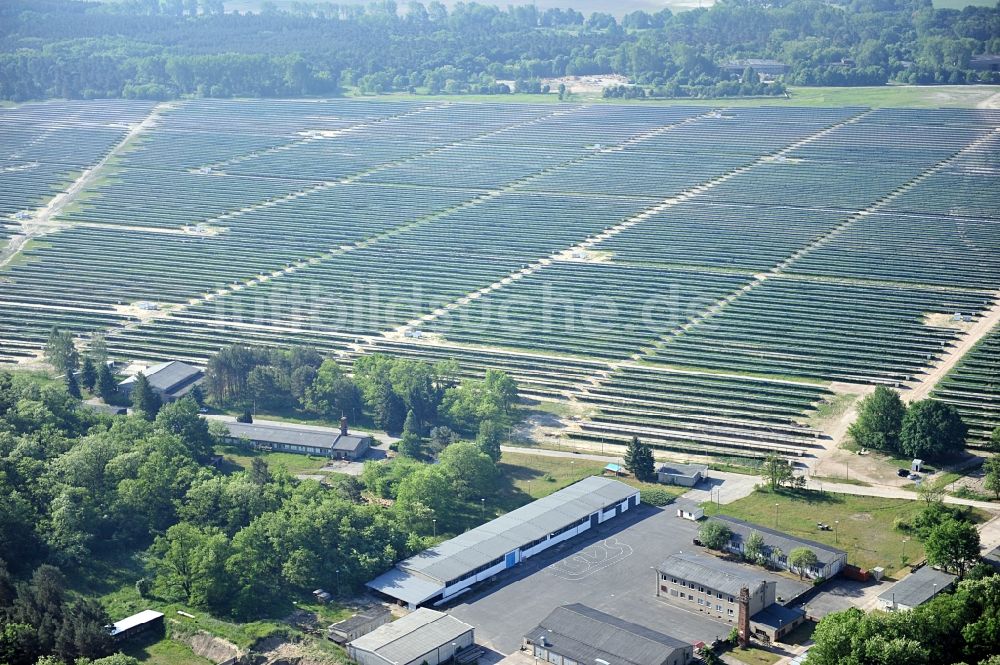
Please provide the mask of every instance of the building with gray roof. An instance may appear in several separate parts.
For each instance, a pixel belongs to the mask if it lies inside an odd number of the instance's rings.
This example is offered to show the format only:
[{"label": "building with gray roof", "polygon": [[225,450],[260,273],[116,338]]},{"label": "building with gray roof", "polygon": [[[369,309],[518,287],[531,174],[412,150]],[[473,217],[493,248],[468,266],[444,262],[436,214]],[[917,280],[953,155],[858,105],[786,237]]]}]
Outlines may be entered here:
[{"label": "building with gray roof", "polygon": [[743,555],[745,543],[752,533],[758,533],[764,539],[764,554],[775,567],[790,570],[788,556],[791,550],[801,547],[808,548],[816,554],[818,561],[816,566],[802,573],[809,578],[830,578],[838,574],[847,565],[847,555],[846,551],[815,541],[790,535],[765,526],[723,515],[718,515],[711,518],[722,523],[730,529],[732,536],[727,550]]},{"label": "building with gray roof", "polygon": [[448,661],[454,656],[474,647],[474,627],[444,613],[425,608],[421,608],[406,616],[381,626],[371,632],[348,643],[347,648],[349,657],[361,665],[436,665]]},{"label": "building with gray roof", "polygon": [[657,470],[657,477],[659,482],[667,484],[671,484],[688,487],[693,487],[707,476],[708,466],[701,464],[663,464]]},{"label": "building with gray roof", "polygon": [[693,645],[637,624],[629,622],[578,603],[558,607],[524,637],[525,648],[540,662],[611,663],[618,665],[687,665],[693,659]]},{"label": "building with gray roof", "polygon": [[486,580],[534,555],[617,516],[639,504],[638,490],[617,480],[596,476],[585,479],[515,510],[399,563],[392,569],[366,584],[372,589],[414,608],[422,604],[447,601],[477,583]]},{"label": "building with gray roof", "polygon": [[760,638],[773,641],[788,633],[805,620],[805,613],[801,610],[787,608],[777,603],[777,582],[766,572],[705,554],[680,552],[671,556],[658,566],[656,595],[660,599],[693,612],[700,612],[714,619],[735,623],[740,615],[739,598],[741,590],[745,588],[749,591],[749,603],[747,607],[752,632]]},{"label": "building with gray roof", "polygon": [[[163,402],[167,403],[175,401],[187,395],[195,386],[200,384],[204,378],[204,372],[198,368],[179,361],[170,361],[151,366],[141,372],[146,378],[152,391],[158,395]],[[126,396],[130,395],[138,379],[138,374],[127,378],[119,383],[119,388]]]},{"label": "building with gray roof", "polygon": [[924,566],[901,580],[878,596],[879,606],[886,611],[911,610],[925,603],[938,594],[950,588],[957,579],[956,575],[937,570],[930,566]]},{"label": "building with gray roof", "polygon": [[248,444],[256,448],[280,452],[320,455],[337,459],[356,460],[364,456],[371,446],[372,438],[367,434],[352,434],[348,432],[346,419],[342,419],[340,430],[324,427],[303,425],[271,421],[257,420],[252,423],[240,423],[228,418],[214,418],[224,422],[228,431],[226,442],[232,444]]}]

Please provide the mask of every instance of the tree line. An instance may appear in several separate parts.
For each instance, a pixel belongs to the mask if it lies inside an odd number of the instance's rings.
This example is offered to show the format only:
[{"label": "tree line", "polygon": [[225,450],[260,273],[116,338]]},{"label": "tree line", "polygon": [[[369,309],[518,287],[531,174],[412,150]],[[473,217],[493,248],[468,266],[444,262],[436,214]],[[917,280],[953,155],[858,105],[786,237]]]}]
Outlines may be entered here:
[{"label": "tree line", "polygon": [[513,421],[518,392],[515,382],[502,371],[488,370],[483,379],[461,378],[458,362],[451,360],[431,363],[379,354],[362,356],[346,367],[333,358],[325,357],[315,349],[304,347],[281,349],[234,345],[223,349],[210,359],[206,370],[205,393],[209,403],[221,407],[236,407],[251,411],[276,411],[291,409],[333,420],[346,416],[354,422],[366,419],[377,428],[402,436],[399,450],[412,457],[421,457],[421,445],[431,444],[433,452],[460,438],[477,438],[488,443],[499,457],[499,441]]},{"label": "tree line", "polygon": [[221,0],[129,0],[109,3],[77,0],[11,0],[0,5],[0,98],[18,101],[52,97],[93,98],[257,97],[331,95],[350,87],[370,95],[390,92],[508,94],[513,80],[515,91],[543,93],[542,78],[615,74],[627,77],[633,86],[609,91],[608,96],[649,94],[676,97],[782,94],[782,84],[760,84],[722,66],[732,60],[769,57],[789,65],[783,82],[801,85],[880,85],[890,81],[925,84],[998,82],[1000,73],[971,69],[971,56],[1000,52],[1000,11],[995,7],[967,7],[963,10],[935,9],[930,0],[782,0],[778,2],[731,0],[688,11],[632,12],[619,20],[608,14],[519,6],[505,8],[462,2],[449,9],[438,2],[397,4],[389,0],[370,4],[295,3],[286,9],[267,4],[259,14],[224,12]]}]

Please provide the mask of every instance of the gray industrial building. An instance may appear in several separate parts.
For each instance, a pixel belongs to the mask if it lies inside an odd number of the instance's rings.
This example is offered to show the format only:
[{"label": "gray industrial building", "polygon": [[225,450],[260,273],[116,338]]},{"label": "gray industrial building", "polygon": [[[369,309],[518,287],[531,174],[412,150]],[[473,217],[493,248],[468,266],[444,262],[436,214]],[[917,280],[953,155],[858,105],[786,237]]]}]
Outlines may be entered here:
[{"label": "gray industrial building", "polygon": [[693,645],[664,634],[577,603],[556,608],[537,626],[524,636],[524,648],[540,663],[559,663],[563,665],[601,663],[613,663],[617,665],[687,665],[693,658]]},{"label": "gray industrial building", "polygon": [[[195,386],[200,384],[204,378],[204,372],[198,368],[179,361],[170,361],[151,366],[141,372],[145,376],[152,391],[157,394],[164,403],[169,403],[185,397]],[[119,383],[119,390],[129,397],[138,379],[138,374],[127,378]]]},{"label": "gray industrial building", "polygon": [[615,479],[594,476],[585,479],[491,521],[401,562],[392,569],[368,583],[368,587],[413,608],[425,604],[438,604],[453,598],[479,582],[486,580],[559,543],[570,539],[639,505],[639,491]]},{"label": "gray industrial building", "polygon": [[381,626],[369,633],[348,643],[347,648],[349,657],[361,665],[437,665],[448,661],[455,655],[474,648],[474,627],[444,613],[425,608],[421,608],[406,616]]},{"label": "gray industrial building", "polygon": [[886,611],[911,610],[923,604],[952,586],[957,578],[955,575],[937,570],[930,566],[924,566],[901,580],[878,596],[879,606]]},{"label": "gray industrial building", "polygon": [[758,533],[764,539],[764,554],[774,566],[785,569],[790,569],[788,557],[791,550],[801,547],[808,548],[816,554],[818,561],[816,566],[803,572],[805,576],[812,578],[831,578],[839,573],[847,565],[847,552],[819,542],[787,534],[765,526],[748,522],[724,515],[716,515],[712,519],[721,522],[731,530],[732,536],[727,550],[742,555],[746,541],[752,533]]},{"label": "gray industrial building", "polygon": [[346,419],[342,419],[340,430],[325,427],[311,426],[259,420],[252,423],[225,422],[229,434],[225,441],[231,444],[248,443],[253,447],[272,451],[326,456],[334,459],[357,460],[364,456],[371,446],[372,438],[367,434],[349,434]]}]

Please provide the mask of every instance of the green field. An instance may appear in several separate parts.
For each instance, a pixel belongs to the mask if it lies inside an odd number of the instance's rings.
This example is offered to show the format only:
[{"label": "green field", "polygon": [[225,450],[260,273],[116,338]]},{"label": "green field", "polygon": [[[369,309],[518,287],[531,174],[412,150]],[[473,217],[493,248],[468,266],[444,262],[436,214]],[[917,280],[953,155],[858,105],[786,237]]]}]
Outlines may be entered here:
[{"label": "green field", "polygon": [[[766,491],[757,491],[750,496],[719,508],[710,504],[704,506],[708,515],[721,513],[847,550],[849,563],[865,569],[883,565],[890,576],[903,567],[901,556],[905,555],[910,563],[918,561],[924,556],[923,545],[915,539],[894,529],[893,524],[897,518],[912,520],[924,507],[923,502],[825,493],[810,491],[793,494],[784,492],[777,494]],[[834,531],[819,531],[816,526],[819,521],[836,527]]]}]

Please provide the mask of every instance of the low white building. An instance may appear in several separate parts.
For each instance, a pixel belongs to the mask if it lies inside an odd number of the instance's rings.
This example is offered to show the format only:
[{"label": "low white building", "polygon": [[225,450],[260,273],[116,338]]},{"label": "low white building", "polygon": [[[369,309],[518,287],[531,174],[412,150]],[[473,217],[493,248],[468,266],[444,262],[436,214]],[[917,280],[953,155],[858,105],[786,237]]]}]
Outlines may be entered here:
[{"label": "low white building", "polygon": [[405,560],[366,585],[373,590],[406,605],[412,609],[424,604],[437,605],[446,602],[480,582],[485,581],[551,547],[574,537],[637,506],[640,502],[638,490],[615,479],[592,476],[524,506]]},{"label": "low white building", "polygon": [[383,625],[369,633],[347,644],[348,656],[361,665],[437,665],[449,661],[455,654],[474,647],[474,627],[444,613],[422,607],[414,612],[393,622]]},{"label": "low white building", "polygon": [[924,566],[901,580],[878,596],[879,608],[888,611],[912,610],[930,600],[938,594],[951,588],[957,578],[955,575],[936,570],[930,566]]}]

